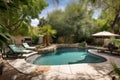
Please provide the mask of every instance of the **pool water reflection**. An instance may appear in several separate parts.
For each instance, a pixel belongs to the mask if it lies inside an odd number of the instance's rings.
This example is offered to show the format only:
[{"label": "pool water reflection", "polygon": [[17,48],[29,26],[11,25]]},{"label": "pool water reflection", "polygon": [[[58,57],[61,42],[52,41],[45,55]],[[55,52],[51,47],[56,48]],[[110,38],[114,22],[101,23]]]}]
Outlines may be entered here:
[{"label": "pool water reflection", "polygon": [[73,64],[88,63],[96,63],[105,62],[106,60],[106,59],[100,56],[95,55],[88,52],[87,51],[86,49],[74,48],[58,48],[56,52],[52,52],[52,53],[45,54],[41,56],[36,57],[36,59],[34,59],[33,64],[42,65],[58,65]]}]

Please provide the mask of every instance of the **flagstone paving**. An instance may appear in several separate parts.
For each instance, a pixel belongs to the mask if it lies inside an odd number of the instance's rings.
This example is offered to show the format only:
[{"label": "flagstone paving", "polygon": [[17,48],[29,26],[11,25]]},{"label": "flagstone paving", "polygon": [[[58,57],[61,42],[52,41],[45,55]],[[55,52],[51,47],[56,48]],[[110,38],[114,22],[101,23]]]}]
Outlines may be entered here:
[{"label": "flagstone paving", "polygon": [[[120,56],[115,56],[105,53],[97,53],[97,50],[93,49],[90,49],[89,52],[91,52],[93,54],[99,55],[104,57],[108,60],[106,62],[98,63],[91,63],[87,64],[89,63],[75,64],[64,65],[50,66],[44,66],[40,65],[40,66],[28,63],[25,60],[25,58],[12,59],[6,61],[11,65],[8,66],[12,66],[13,70],[18,71],[20,72],[16,72],[17,74],[14,74],[11,79],[2,79],[5,80],[19,80],[18,77],[19,77],[18,74],[21,75],[24,75],[24,77],[26,76],[25,80],[74,80],[72,79],[77,80],[75,79],[80,80],[111,80],[111,76],[110,73],[113,69],[112,68],[111,62],[112,62],[116,63],[120,68],[120,63],[117,61],[120,61]],[[23,55],[27,57],[28,56],[33,54],[28,54],[30,55]],[[0,80],[2,80],[1,77]],[[22,80],[24,80],[23,77]],[[4,76],[4,73],[3,74]]]}]

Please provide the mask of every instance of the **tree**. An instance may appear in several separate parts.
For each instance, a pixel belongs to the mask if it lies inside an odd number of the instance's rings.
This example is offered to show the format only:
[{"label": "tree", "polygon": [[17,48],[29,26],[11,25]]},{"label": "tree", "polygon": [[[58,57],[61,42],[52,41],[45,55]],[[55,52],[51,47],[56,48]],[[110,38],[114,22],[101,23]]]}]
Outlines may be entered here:
[{"label": "tree", "polygon": [[11,42],[12,37],[7,33],[6,28],[2,25],[0,25],[0,47],[1,49],[4,45],[5,44],[9,42],[10,40]]},{"label": "tree", "polygon": [[[112,23],[111,21],[110,26],[111,30],[114,34],[115,30],[115,26],[117,26],[120,34],[120,1],[118,0],[79,0],[79,4],[80,3],[84,6],[82,7],[86,6],[90,8],[91,9],[95,10],[99,8],[102,8],[100,9],[104,10],[110,14],[112,14],[113,18],[112,19]],[[52,0],[55,1],[58,3],[59,3],[58,0]]]},{"label": "tree", "polygon": [[1,0],[0,3],[0,23],[5,26],[7,30],[10,34],[14,34],[19,28],[22,24],[23,20],[24,21],[28,23],[30,23],[30,20],[33,18],[38,18],[38,13],[40,13],[47,5],[47,3],[43,0]]},{"label": "tree", "polygon": [[40,17],[38,26],[41,26],[42,27],[46,25],[47,23],[48,25],[48,21],[46,19],[42,18],[41,19]]},{"label": "tree", "polygon": [[[91,15],[92,15],[92,11],[88,10],[87,6],[86,8],[85,6],[84,9],[80,3],[72,3],[68,5],[67,5],[66,9],[64,10],[66,11],[56,10],[49,14],[48,19],[49,23],[51,24],[53,28],[57,30],[57,37],[62,37],[60,36],[67,38],[71,38],[69,37],[74,36],[75,42],[82,41],[80,40],[85,40],[85,38],[90,38],[91,34],[95,31],[96,31],[95,25]],[[69,42],[69,40],[68,40],[64,42]]]},{"label": "tree", "polygon": [[51,24],[53,29],[57,30],[56,38],[54,40],[56,43],[59,37],[63,37],[64,38],[63,42],[68,42],[67,39],[67,38],[73,34],[73,27],[70,27],[67,23],[66,25],[65,13],[63,11],[59,10],[57,10],[53,11],[53,12],[49,14],[48,19],[49,24]]},{"label": "tree", "polygon": [[[109,13],[107,14],[111,14],[113,16],[112,21],[110,24],[110,25],[112,32],[115,32],[115,26],[117,25],[119,28],[119,33],[120,31],[120,1],[118,0],[84,0],[83,2],[89,3],[86,5],[90,5],[91,3],[91,6],[96,7],[94,9],[98,8],[102,8],[101,9],[106,11],[107,12]],[[82,0],[79,1],[81,2]]]},{"label": "tree", "polygon": [[[99,30],[100,31],[111,31],[111,30],[110,26],[112,21],[113,21],[113,17],[112,14],[110,14],[107,12],[103,10],[101,14],[98,19],[94,20],[96,21],[96,26]],[[115,32],[118,32],[118,30],[115,30]],[[118,29],[118,28],[117,27],[117,29]]]},{"label": "tree", "polygon": [[[2,54],[5,53],[5,46],[9,44],[12,40],[12,36],[10,34],[9,36],[9,32],[8,34],[6,28],[2,25],[0,25],[0,50]],[[3,56],[2,55],[2,57],[3,57]]]},{"label": "tree", "polygon": [[24,22],[26,21],[22,22],[21,26],[18,28],[17,32],[16,32],[12,35],[17,36],[19,35],[24,36],[32,36],[33,34],[33,29],[34,31],[33,27],[29,27],[31,26],[26,22]]},{"label": "tree", "polygon": [[49,26],[48,24],[44,26],[39,28],[39,34],[43,34],[45,38],[45,46],[49,46],[50,44],[50,37],[55,35],[56,34],[56,30],[52,29],[50,25]]}]

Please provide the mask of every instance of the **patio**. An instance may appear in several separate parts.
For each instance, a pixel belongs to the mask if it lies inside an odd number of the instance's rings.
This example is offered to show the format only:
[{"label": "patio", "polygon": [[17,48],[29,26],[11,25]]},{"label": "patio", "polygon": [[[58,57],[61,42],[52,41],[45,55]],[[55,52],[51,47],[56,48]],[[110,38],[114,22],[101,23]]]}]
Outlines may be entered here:
[{"label": "patio", "polygon": [[[114,63],[119,67],[116,71],[120,73],[120,37],[120,0],[64,0],[1,0],[0,3],[0,41],[0,80],[117,80],[120,75],[115,74],[115,71],[113,68],[112,63]],[[74,45],[74,47],[84,48],[88,45],[93,45],[94,49],[90,47],[89,51],[87,46],[84,52],[87,53],[87,50],[93,55],[103,56],[105,60],[100,63],[96,63],[100,61],[97,57],[95,58],[90,58],[83,54],[84,56],[72,54],[71,57],[65,56],[62,58],[55,57],[52,62],[55,61],[61,61],[65,62],[65,59],[70,61],[66,62],[66,65],[59,65],[55,66],[51,65],[46,66],[42,65],[37,65],[33,64],[34,59],[39,62],[37,54],[46,53],[51,51],[51,52],[55,51],[58,46],[55,47],[49,45],[55,44],[57,45],[62,43],[62,47],[72,47],[73,51],[73,45],[70,45],[78,43],[77,45]],[[22,46],[23,42],[29,43],[31,47],[32,46],[38,46],[33,49],[34,53],[26,54],[22,55],[22,53],[32,52],[31,51],[25,50],[20,50],[23,49],[29,49]],[[110,42],[109,40],[105,42],[104,38],[111,38]],[[80,63],[82,59],[82,61],[86,60],[87,63]],[[12,49],[6,49],[10,44]],[[98,38],[102,38],[97,40],[96,40],[92,37]],[[50,63],[48,57],[46,62]],[[88,63],[88,62],[92,61],[96,61],[95,62]],[[56,52],[55,56],[56,55],[60,56]],[[112,39],[114,37],[119,39]],[[75,61],[71,61],[76,59],[79,59]],[[15,47],[17,46],[22,49]],[[116,77],[117,79],[112,79]],[[95,33],[99,31],[99,33]],[[31,56],[35,54],[35,56]],[[42,59],[41,62],[46,63],[42,61]],[[101,44],[106,43],[103,45]],[[69,48],[68,51],[69,53]],[[98,53],[97,51],[98,48]]]},{"label": "patio", "polygon": [[[5,65],[7,65],[4,69],[3,75],[1,75],[1,79],[8,80],[8,79],[4,79],[7,74],[11,75],[9,79],[15,80],[24,80],[22,79],[29,80],[52,80],[61,79],[68,80],[72,79],[89,80],[111,80],[111,76],[113,76],[113,74],[111,74],[112,68],[111,62],[113,62],[117,64],[119,67],[120,65],[118,62],[120,60],[119,56],[115,56],[103,53],[97,53],[97,50],[93,49],[90,49],[89,52],[90,52],[97,55],[105,57],[107,60],[106,62],[100,63],[96,63],[90,64],[86,63],[80,64],[62,65],[56,66],[40,66],[31,64],[26,62],[24,58],[17,59],[13,60],[9,60],[5,61]],[[27,55],[23,55],[27,57],[28,56],[33,55],[31,54]],[[8,68],[9,71],[8,72],[6,71],[7,69],[5,68]]]}]

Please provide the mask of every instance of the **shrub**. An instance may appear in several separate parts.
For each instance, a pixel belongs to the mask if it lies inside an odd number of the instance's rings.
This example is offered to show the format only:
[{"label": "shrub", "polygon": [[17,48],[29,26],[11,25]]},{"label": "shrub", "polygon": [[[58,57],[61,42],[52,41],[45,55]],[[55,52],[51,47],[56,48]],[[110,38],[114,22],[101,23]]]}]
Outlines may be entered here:
[{"label": "shrub", "polygon": [[116,64],[112,63],[113,69],[115,73],[119,76],[119,80],[120,80],[120,68],[118,68],[118,66]]},{"label": "shrub", "polygon": [[79,43],[79,46],[82,47],[87,47],[87,45],[86,41]]},{"label": "shrub", "polygon": [[65,42],[63,41],[65,40],[59,39],[58,38],[57,43],[61,44]]},{"label": "shrub", "polygon": [[38,44],[39,37],[37,36],[33,36],[33,38],[32,36],[33,44]]}]

